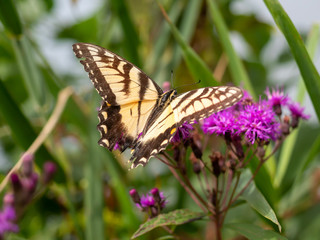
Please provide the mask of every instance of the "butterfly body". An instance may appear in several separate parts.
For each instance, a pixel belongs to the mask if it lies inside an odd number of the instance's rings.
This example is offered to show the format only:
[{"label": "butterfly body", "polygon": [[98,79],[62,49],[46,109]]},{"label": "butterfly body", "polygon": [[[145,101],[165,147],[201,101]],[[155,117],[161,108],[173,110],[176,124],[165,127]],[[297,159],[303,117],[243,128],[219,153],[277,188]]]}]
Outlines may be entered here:
[{"label": "butterfly body", "polygon": [[95,45],[84,43],[78,43],[73,45],[73,49],[77,57],[84,59],[80,61],[83,65],[95,87],[98,92],[103,99],[103,103],[98,113],[98,117],[100,121],[97,127],[101,134],[101,138],[98,143],[112,151],[118,143],[121,147],[122,152],[127,148],[132,148],[132,155],[131,159],[133,168],[139,165],[145,165],[151,157],[157,154],[167,147],[178,128],[185,122],[195,122],[207,117],[213,113],[224,109],[234,104],[240,100],[243,94],[239,88],[226,86],[218,87],[210,87],[194,90],[178,95],[174,89],[164,93],[160,87],[138,68],[119,56],[101,47]]}]

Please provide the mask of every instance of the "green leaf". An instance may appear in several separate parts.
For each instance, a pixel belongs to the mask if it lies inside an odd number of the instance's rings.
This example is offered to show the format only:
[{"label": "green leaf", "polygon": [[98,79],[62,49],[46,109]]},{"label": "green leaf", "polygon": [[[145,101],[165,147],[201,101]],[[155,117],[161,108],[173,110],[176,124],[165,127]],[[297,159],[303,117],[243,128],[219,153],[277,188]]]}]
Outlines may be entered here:
[{"label": "green leaf", "polygon": [[80,22],[77,22],[75,25],[69,26],[63,29],[58,33],[58,37],[61,38],[72,38],[76,39],[81,42],[85,42],[94,43],[96,42],[98,30],[98,25],[97,18],[95,15],[91,17]]},{"label": "green leaf", "polygon": [[131,17],[131,15],[126,5],[126,1],[122,0],[111,0],[110,3],[111,3],[111,7],[114,13],[116,13],[120,21],[122,28],[123,33],[124,35],[123,40],[124,38],[124,42],[123,46],[126,54],[125,58],[139,67],[141,67],[141,63],[140,58],[138,52],[140,40],[139,41],[139,36],[137,33],[135,25]]},{"label": "green leaf", "polygon": [[[86,239],[91,240],[101,240],[105,239],[104,235],[103,212],[103,205],[102,166],[101,158],[99,157],[98,150],[99,147],[96,143],[97,136],[97,132],[94,126],[96,122],[95,116],[96,110],[92,105],[91,117],[88,123],[88,142],[89,146],[88,151],[88,156],[85,169],[85,174],[88,184],[85,190],[85,214],[86,220],[85,235]],[[97,99],[93,97],[94,101]]]},{"label": "green leaf", "polygon": [[36,64],[34,52],[27,39],[24,37],[20,39],[13,39],[12,44],[13,42],[13,47],[21,74],[23,78],[28,91],[29,95],[35,102],[39,106],[43,106],[50,95],[47,95],[46,86],[42,78],[40,70]]},{"label": "green leaf", "polygon": [[[16,144],[20,145],[23,150],[27,150],[33,142],[36,139],[37,135],[28,119],[26,117],[15,102],[5,87],[2,81],[0,79],[0,115],[2,119],[6,122],[9,127],[11,131],[12,136]],[[41,146],[35,154],[35,160],[38,166],[42,167],[45,162],[49,160],[53,161],[58,165],[58,169],[55,175],[54,179],[59,182],[65,182],[65,176],[60,164],[48,151],[45,146]]]},{"label": "green leaf", "polygon": [[[284,177],[287,172],[295,145],[296,144],[299,131],[300,127],[299,129],[295,129],[286,139],[281,150],[281,154],[280,154],[278,167],[276,177],[275,175],[274,183],[275,187],[280,187],[281,184]],[[306,45],[309,53],[313,58],[317,49],[317,45],[319,40],[319,27],[318,25],[314,25],[307,39]],[[297,102],[302,102],[304,98],[306,89],[305,90],[305,85],[303,83],[303,78],[302,80],[301,78],[299,82]]]},{"label": "green leaf", "polygon": [[[193,35],[197,25],[197,20],[198,20],[201,9],[202,4],[203,0],[198,0],[200,1],[189,1],[183,12],[183,15],[181,21],[181,25],[180,29],[181,35],[185,42],[189,44],[190,41]],[[176,66],[180,63],[181,55],[181,48],[180,46],[176,44],[173,50],[172,65],[172,69],[176,68]]]},{"label": "green leaf", "polygon": [[218,8],[213,0],[206,0],[209,7],[210,16],[211,16],[214,22],[222,44],[225,51],[228,57],[230,66],[231,73],[234,81],[238,86],[244,83],[244,87],[255,99],[255,92],[250,81],[246,71],[241,61],[235,51],[230,40],[228,30],[221,14]]},{"label": "green leaf", "polygon": [[17,37],[22,34],[22,24],[19,17],[16,9],[14,4],[12,0],[0,0],[0,20],[7,31],[16,36]]},{"label": "green leaf", "polygon": [[117,199],[121,213],[125,216],[123,224],[125,228],[132,232],[138,227],[139,222],[137,217],[134,213],[133,205],[126,186],[125,174],[129,171],[124,172],[117,160],[111,152],[104,149],[100,148],[100,156],[104,159],[103,163],[107,172],[110,176],[110,184],[113,188],[115,192],[115,195]]},{"label": "green leaf", "polygon": [[[256,175],[254,179],[255,184],[256,186],[270,204],[273,205],[277,202],[278,198],[278,193],[274,187],[273,185],[273,181],[272,176],[271,176],[269,171],[266,166],[267,163],[264,163]],[[250,169],[252,174],[254,173],[256,169],[260,162],[258,158],[257,157],[253,157],[249,164]],[[269,149],[268,150],[267,148],[266,153],[268,156],[271,152],[271,150]],[[271,158],[267,160],[269,161],[273,160]]]},{"label": "green leaf", "polygon": [[225,227],[231,229],[242,235],[250,240],[258,240],[256,239],[263,240],[286,240],[287,238],[283,236],[278,233],[271,230],[266,230],[258,226],[252,224],[246,223],[228,223],[230,224],[225,224],[224,228]]},{"label": "green leaf", "polygon": [[165,214],[161,214],[156,217],[149,220],[140,226],[140,228],[136,231],[132,237],[132,239],[133,239],[146,233],[157,227],[171,225],[179,225],[194,221],[202,218],[207,215],[206,214],[192,211],[187,209],[180,209]]},{"label": "green leaf", "polygon": [[[165,51],[168,46],[169,39],[171,35],[170,29],[166,22],[163,22],[163,23],[158,34],[159,37],[155,39],[155,43],[153,46],[153,50],[150,55],[146,58],[149,60],[145,62],[145,64],[144,68],[148,72],[156,72],[158,73],[154,75],[156,76],[158,74],[162,74],[164,70],[163,69],[169,64],[161,64],[161,58],[163,55]],[[175,23],[180,15],[181,11],[183,10],[183,6],[180,1],[174,1],[170,9],[170,12],[168,13],[169,17],[173,23]],[[161,77],[155,77],[159,83],[158,79]],[[161,66],[164,65],[166,66]]]},{"label": "green leaf", "polygon": [[[275,213],[265,198],[257,188],[253,182],[251,182],[249,186],[247,188],[242,195],[243,198],[247,201],[249,205],[264,217],[268,219],[277,225],[280,232],[281,232],[281,226],[277,218]],[[239,188],[237,189],[242,189],[251,177],[252,176],[250,172],[251,171],[246,171],[242,173],[240,181]]]},{"label": "green leaf", "polygon": [[206,86],[215,86],[220,85],[214,78],[212,73],[205,63],[204,62],[197,54],[187,43],[183,37],[178,30],[171,21],[162,7],[161,5],[160,7],[170,27],[172,33],[182,50],[184,59],[185,60],[189,70],[196,81],[201,80],[203,85]]},{"label": "green leaf", "polygon": [[305,83],[307,90],[309,94],[319,121],[320,121],[320,103],[319,99],[320,93],[320,77],[305,47],[301,37],[297,30],[290,19],[287,14],[282,7],[278,0],[264,0],[264,1],[270,12],[275,22],[280,29],[284,35],[290,47],[292,53],[299,68],[301,74]]}]

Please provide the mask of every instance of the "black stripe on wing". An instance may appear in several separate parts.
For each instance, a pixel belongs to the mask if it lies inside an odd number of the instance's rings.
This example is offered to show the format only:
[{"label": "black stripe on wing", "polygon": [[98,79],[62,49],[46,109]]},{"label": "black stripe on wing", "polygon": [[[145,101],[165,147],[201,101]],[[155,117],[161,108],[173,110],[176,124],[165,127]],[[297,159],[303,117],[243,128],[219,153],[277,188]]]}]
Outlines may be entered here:
[{"label": "black stripe on wing", "polygon": [[148,162],[150,158],[156,155],[166,148],[170,142],[170,141],[177,129],[175,125],[173,125],[157,136],[147,141],[138,141],[134,147],[130,161],[132,162],[131,169],[135,168],[140,165],[145,166]]},{"label": "black stripe on wing", "polygon": [[99,145],[107,148],[112,151],[117,143],[122,147],[121,151],[124,151],[128,147],[132,147],[136,139],[130,135],[124,121],[125,121],[120,113],[121,106],[108,106],[105,102],[101,107],[99,111],[98,117],[100,122],[97,127],[101,135],[99,142],[98,140]]},{"label": "black stripe on wing", "polygon": [[242,98],[243,94],[241,89],[236,87],[230,87],[225,86],[221,87],[211,87],[193,90],[189,92],[180,95],[175,98],[171,103],[175,116],[178,126],[186,122],[190,123],[207,117],[214,113],[230,107],[238,102]]},{"label": "black stripe on wing", "polygon": [[86,72],[88,72],[90,78],[101,97],[111,105],[118,105],[135,101],[144,100],[146,95],[149,100],[158,98],[163,92],[161,88],[136,66],[117,55],[101,47],[95,45],[84,43],[78,43],[73,45],[73,50],[78,58],[84,59],[80,61]]}]

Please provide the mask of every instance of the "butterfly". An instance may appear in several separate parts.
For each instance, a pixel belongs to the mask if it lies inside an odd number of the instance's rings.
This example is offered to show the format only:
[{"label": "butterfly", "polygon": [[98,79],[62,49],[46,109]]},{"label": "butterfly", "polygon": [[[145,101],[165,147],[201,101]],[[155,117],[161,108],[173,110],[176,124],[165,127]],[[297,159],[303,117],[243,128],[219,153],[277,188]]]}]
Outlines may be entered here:
[{"label": "butterfly", "polygon": [[222,110],[235,104],[242,98],[243,94],[240,88],[231,86],[209,87],[194,90],[177,95],[177,91],[175,89],[165,92],[151,79],[137,67],[116,54],[96,45],[85,43],[77,43],[73,45],[73,50],[77,58],[81,59],[81,63],[88,74],[95,88],[103,100],[103,102],[98,113],[99,123],[97,127],[101,135],[98,144],[112,151],[118,143],[120,144],[123,152],[127,148],[132,148],[130,161],[132,162],[131,168],[136,168],[139,164],[145,166],[151,157],[156,155],[167,147],[177,130],[183,123],[187,122],[191,123],[207,117],[213,113]]}]

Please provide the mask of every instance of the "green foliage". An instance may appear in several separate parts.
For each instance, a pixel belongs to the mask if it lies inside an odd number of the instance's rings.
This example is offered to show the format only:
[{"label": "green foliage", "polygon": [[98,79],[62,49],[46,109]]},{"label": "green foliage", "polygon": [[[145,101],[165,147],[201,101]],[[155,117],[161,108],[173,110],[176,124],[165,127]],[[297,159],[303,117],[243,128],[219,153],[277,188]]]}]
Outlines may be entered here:
[{"label": "green foliage", "polygon": [[[57,5],[57,1],[48,0],[41,2],[30,0],[20,1],[0,0],[0,137],[1,207],[4,194],[11,187],[5,178],[9,167],[14,167],[23,152],[31,146],[52,117],[57,120],[35,153],[36,170],[41,172],[46,160],[52,160],[58,168],[52,183],[47,189],[41,190],[19,216],[19,233],[9,235],[8,239],[129,239],[133,236],[142,239],[169,239],[182,235],[181,239],[202,239],[210,235],[209,214],[194,204],[190,196],[178,183],[166,166],[154,158],[146,167],[129,171],[126,162],[131,153],[112,153],[97,146],[99,135],[96,129],[96,109],[102,101],[90,85],[89,80],[78,61],[72,54],[72,42],[90,42],[107,48],[132,62],[146,72],[159,84],[170,80],[171,69],[174,73],[174,86],[179,86],[201,80],[201,86],[211,86],[228,83],[241,86],[256,97],[275,80],[270,78],[274,66],[283,67],[289,62],[295,62],[301,74],[301,79],[288,79],[284,84],[285,90],[294,88],[298,93],[296,99],[301,103],[309,96],[313,104],[306,109],[316,111],[316,117],[320,120],[320,78],[312,60],[319,47],[319,25],[314,25],[304,43],[303,38],[307,33],[299,33],[285,11],[277,0],[264,0],[266,10],[270,12],[276,25],[265,24],[254,14],[239,14],[230,8],[234,1],[173,1],[139,1],[113,0],[104,2],[87,14],[80,14],[77,6],[82,1],[67,1],[69,9],[65,10]],[[239,234],[249,239],[311,239],[319,234],[320,211],[318,201],[319,176],[320,126],[311,122],[301,125],[291,133],[277,153],[262,166],[240,200],[234,202],[229,210],[226,223],[222,228],[224,239],[232,239]],[[130,200],[129,190],[135,188],[142,192],[156,186],[164,192],[168,205],[159,216],[147,221]],[[263,54],[275,32],[276,26],[280,29],[287,42],[286,48],[280,50],[279,57],[271,64],[266,63]],[[241,57],[230,39],[231,31],[240,35],[248,48],[248,57]],[[241,189],[251,177],[260,162],[254,158],[247,167],[251,172],[247,171],[242,174],[237,189]],[[190,160],[186,159],[186,172],[192,172]],[[61,114],[56,115],[54,108],[61,106]],[[72,89],[70,95],[63,95],[70,85]],[[201,186],[195,184],[195,188],[203,196]],[[186,86],[181,92],[200,86]],[[203,157],[209,166],[208,152]],[[198,180],[194,176],[189,182],[193,183]],[[60,102],[65,96],[65,105]],[[66,15],[71,18],[59,19]]]},{"label": "green foliage", "polygon": [[132,237],[132,239],[136,238],[154,229],[155,228],[163,226],[173,225],[175,226],[187,223],[203,218],[205,215],[202,213],[197,212],[193,212],[187,209],[178,209],[180,210],[175,210],[170,212],[170,213],[165,214],[161,214],[154,218],[142,224]]}]

